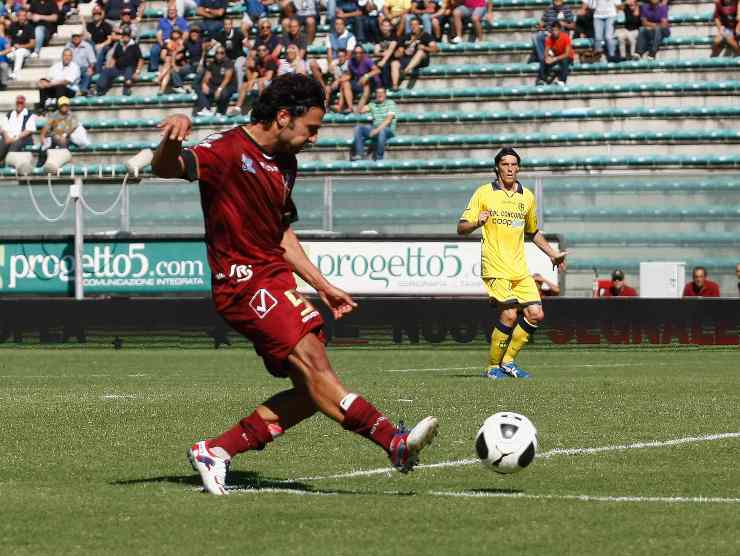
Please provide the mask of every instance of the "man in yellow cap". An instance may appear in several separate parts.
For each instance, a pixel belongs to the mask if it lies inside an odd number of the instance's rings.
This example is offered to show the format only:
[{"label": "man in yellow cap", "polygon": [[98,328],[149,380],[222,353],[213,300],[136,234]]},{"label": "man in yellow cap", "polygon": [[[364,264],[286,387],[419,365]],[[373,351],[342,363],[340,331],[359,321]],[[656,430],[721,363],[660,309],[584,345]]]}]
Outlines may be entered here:
[{"label": "man in yellow cap", "polygon": [[81,126],[78,118],[72,114],[70,107],[70,98],[63,96],[57,99],[57,111],[50,114],[45,125],[40,134],[42,149],[39,156],[38,166],[42,166],[46,160],[46,151],[51,148],[68,148],[71,143],[76,143],[72,137],[75,131]]}]

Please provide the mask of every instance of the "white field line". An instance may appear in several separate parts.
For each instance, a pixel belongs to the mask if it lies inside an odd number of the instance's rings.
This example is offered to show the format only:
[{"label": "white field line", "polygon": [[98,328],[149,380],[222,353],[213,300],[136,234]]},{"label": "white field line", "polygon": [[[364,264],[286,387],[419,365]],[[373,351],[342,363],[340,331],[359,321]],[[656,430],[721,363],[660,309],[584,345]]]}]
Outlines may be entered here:
[{"label": "white field line", "polygon": [[[536,458],[548,459],[555,456],[580,455],[629,450],[635,449],[658,448],[734,438],[740,438],[740,432],[728,432],[716,434],[686,437],[661,441],[650,441],[627,444],[587,448],[557,448],[538,454]],[[286,483],[362,477],[389,474],[395,471],[389,467],[361,470],[331,475],[302,477],[285,481]],[[420,464],[414,469],[431,469],[457,467],[479,464],[479,459],[463,459],[459,460],[446,461],[430,464]]]},{"label": "white field line", "polygon": [[609,496],[587,495],[544,495],[521,493],[497,492],[473,492],[431,491],[426,494],[434,496],[461,497],[470,498],[505,498],[547,500],[566,500],[600,502],[661,503],[712,503],[735,504],[740,503],[740,498],[704,497],[675,497],[653,496]]}]

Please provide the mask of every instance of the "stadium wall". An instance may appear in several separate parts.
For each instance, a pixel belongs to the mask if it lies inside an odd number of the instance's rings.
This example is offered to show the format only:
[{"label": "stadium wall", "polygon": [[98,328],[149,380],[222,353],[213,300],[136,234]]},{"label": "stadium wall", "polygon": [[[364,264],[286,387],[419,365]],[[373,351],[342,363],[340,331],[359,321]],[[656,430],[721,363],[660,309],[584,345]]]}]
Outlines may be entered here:
[{"label": "stadium wall", "polygon": [[[48,346],[147,347],[203,347],[248,346],[217,316],[209,298],[114,298],[78,301],[64,298],[30,299],[0,298],[0,347]],[[545,298],[544,303],[546,321],[532,340],[537,346],[615,347],[738,346],[740,335],[740,299],[643,299],[637,298],[589,299]],[[430,348],[434,346],[463,347],[481,347],[487,344],[491,327],[497,316],[496,310],[482,297],[375,297],[358,297],[359,309],[340,321],[335,321],[325,311],[326,329],[332,346],[409,347]]]}]

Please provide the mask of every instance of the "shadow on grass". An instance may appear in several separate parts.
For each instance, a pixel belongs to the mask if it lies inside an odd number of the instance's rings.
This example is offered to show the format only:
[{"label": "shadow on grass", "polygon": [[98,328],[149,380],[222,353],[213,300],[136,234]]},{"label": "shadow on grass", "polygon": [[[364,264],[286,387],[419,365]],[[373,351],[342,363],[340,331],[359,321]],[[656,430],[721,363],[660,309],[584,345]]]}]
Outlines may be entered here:
[{"label": "shadow on grass", "polygon": [[[264,477],[259,473],[251,471],[241,471],[235,470],[229,472],[227,490],[231,492],[265,492],[328,495],[356,495],[413,496],[417,494],[413,491],[361,491],[342,489],[333,489],[319,488],[305,483],[275,478]],[[202,485],[200,476],[196,474],[189,475],[174,475],[115,481],[109,483],[116,486],[128,486],[169,483],[190,487],[194,490]]]}]

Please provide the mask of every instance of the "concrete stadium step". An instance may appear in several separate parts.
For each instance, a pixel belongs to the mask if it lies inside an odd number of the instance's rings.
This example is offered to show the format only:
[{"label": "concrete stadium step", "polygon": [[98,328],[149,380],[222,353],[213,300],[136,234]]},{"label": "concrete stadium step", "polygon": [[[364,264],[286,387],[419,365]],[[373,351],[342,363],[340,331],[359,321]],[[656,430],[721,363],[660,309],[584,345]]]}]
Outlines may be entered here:
[{"label": "concrete stadium step", "polygon": [[583,234],[590,233],[594,234],[613,232],[616,228],[629,231],[637,229],[647,235],[655,233],[697,234],[710,233],[740,233],[740,223],[738,219],[708,220],[699,220],[695,218],[689,218],[680,221],[670,220],[661,220],[651,217],[647,217],[641,220],[634,219],[627,222],[616,219],[595,218],[581,221],[572,220],[556,222],[546,217],[544,220],[543,229],[548,230],[555,230],[563,234],[576,233]]},{"label": "concrete stadium step", "polygon": [[[537,132],[552,133],[600,132],[604,133],[623,132],[636,132],[644,130],[646,123],[636,118],[620,120],[613,119],[575,120],[557,120],[549,121],[535,120],[515,122],[484,121],[456,122],[419,122],[407,121],[398,123],[398,133],[420,136],[435,133],[459,133],[464,127],[465,133],[478,134],[490,132],[492,128],[498,133],[504,134]],[[650,119],[650,129],[657,132],[671,132],[702,127],[707,130],[740,129],[740,115],[734,117],[695,119],[691,118],[679,119]],[[95,143],[129,141],[138,142],[159,140],[159,132],[153,123],[150,127],[140,128],[88,129],[91,139]],[[352,139],[354,124],[341,125],[329,124],[323,126],[320,132],[320,139]],[[193,136],[194,140],[199,140],[212,133],[237,125],[234,123],[196,127]]]},{"label": "concrete stadium step", "polygon": [[[650,143],[637,141],[621,143],[611,142],[556,142],[540,144],[527,148],[520,143],[514,143],[522,150],[536,150],[539,155],[547,157],[555,156],[578,157],[609,156],[620,157],[650,155],[673,156],[690,156],[700,152],[711,152],[720,149],[724,154],[740,156],[740,141],[728,146],[726,139],[718,139],[715,143],[704,140],[688,141],[683,144],[667,141]],[[386,160],[395,161],[428,157],[437,158],[449,155],[452,150],[456,157],[491,161],[503,144],[509,144],[509,141],[491,141],[486,144],[478,145],[420,146],[416,147],[388,145],[386,149]],[[115,164],[137,153],[143,145],[137,145],[127,150],[124,143],[117,143],[121,149],[107,152],[74,151],[73,159],[76,164]],[[302,161],[329,163],[341,160],[349,160],[350,146],[306,149],[301,155]],[[151,147],[157,144],[152,142]]]},{"label": "concrete stadium step", "polygon": [[[569,253],[575,258],[596,258],[604,256],[605,250],[608,250],[609,256],[614,257],[637,258],[643,260],[650,260],[659,248],[660,256],[666,260],[684,260],[688,258],[695,259],[705,257],[736,259],[738,254],[738,249],[731,245],[715,245],[708,241],[703,245],[691,245],[661,244],[637,246],[633,245],[626,245],[604,244],[597,247],[586,246],[572,243],[568,235],[563,233]],[[544,229],[549,233],[560,233],[549,227]]]},{"label": "concrete stadium step", "polygon": [[[735,107],[740,85],[739,80],[697,83],[678,82],[668,83],[645,82],[637,83],[618,82],[599,86],[526,86],[509,88],[503,87],[470,87],[455,89],[417,89],[390,94],[400,105],[403,112],[444,111],[453,110],[464,112],[536,111],[543,109],[555,111],[576,111],[588,109],[650,109]],[[110,94],[105,97],[73,98],[73,108],[85,118],[115,118],[124,119],[139,118],[160,119],[170,113],[188,113],[194,104],[195,94],[123,97]],[[0,110],[10,110],[14,104],[15,92],[2,91],[0,95]],[[27,92],[28,100],[34,102],[38,99],[38,91]]]}]

